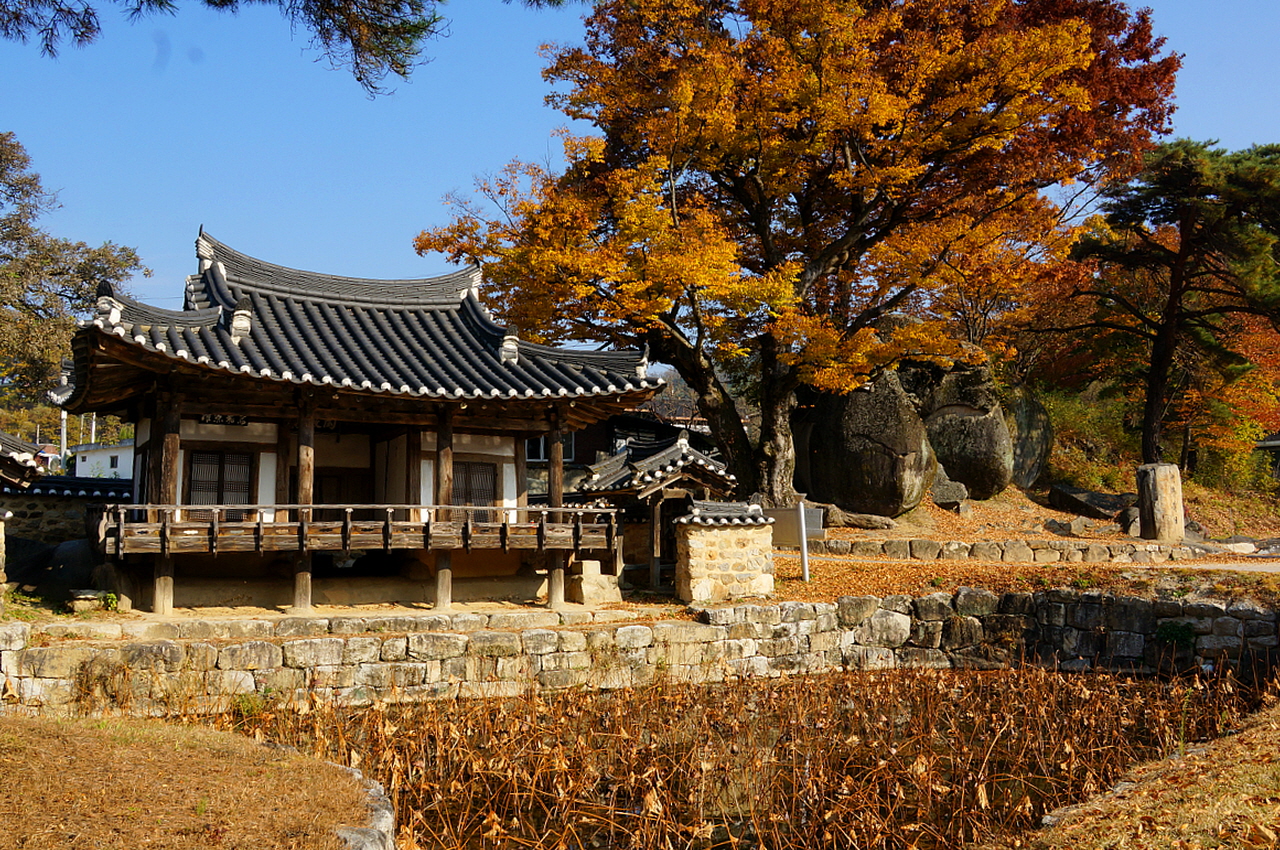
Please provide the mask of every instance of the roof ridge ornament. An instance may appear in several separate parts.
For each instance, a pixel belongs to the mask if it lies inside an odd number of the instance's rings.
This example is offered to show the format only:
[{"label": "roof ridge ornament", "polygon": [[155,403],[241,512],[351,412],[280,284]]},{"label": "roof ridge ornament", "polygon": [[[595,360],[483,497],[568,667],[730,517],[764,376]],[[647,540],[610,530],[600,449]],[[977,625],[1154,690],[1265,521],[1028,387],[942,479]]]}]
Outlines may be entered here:
[{"label": "roof ridge ornament", "polygon": [[98,283],[96,290],[97,298],[96,305],[98,316],[106,323],[112,326],[119,325],[124,304],[114,296],[114,288],[109,281],[103,280]]},{"label": "roof ridge ornament", "polygon": [[500,350],[500,358],[502,363],[510,365],[516,365],[519,361],[519,340],[515,328],[508,326],[505,330]]},{"label": "roof ridge ornament", "polygon": [[646,341],[643,348],[641,358],[637,363],[635,369],[636,377],[641,380],[647,380],[648,376],[649,350],[649,346]]},{"label": "roof ridge ornament", "polygon": [[230,333],[233,344],[239,346],[242,339],[250,335],[252,328],[252,301],[245,295],[238,300],[231,315],[230,324]]}]

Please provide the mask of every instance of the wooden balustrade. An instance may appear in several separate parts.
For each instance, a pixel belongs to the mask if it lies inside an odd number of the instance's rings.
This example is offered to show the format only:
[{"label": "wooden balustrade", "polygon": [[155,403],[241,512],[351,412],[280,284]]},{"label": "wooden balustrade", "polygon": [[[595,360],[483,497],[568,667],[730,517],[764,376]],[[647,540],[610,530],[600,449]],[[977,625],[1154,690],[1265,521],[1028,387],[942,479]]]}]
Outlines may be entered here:
[{"label": "wooden balustrade", "polygon": [[202,554],[371,550],[375,549],[583,551],[613,549],[621,537],[616,510],[606,508],[397,505],[148,505],[114,505],[103,508],[97,523],[99,546],[104,553],[119,557],[140,552],[161,555]]}]

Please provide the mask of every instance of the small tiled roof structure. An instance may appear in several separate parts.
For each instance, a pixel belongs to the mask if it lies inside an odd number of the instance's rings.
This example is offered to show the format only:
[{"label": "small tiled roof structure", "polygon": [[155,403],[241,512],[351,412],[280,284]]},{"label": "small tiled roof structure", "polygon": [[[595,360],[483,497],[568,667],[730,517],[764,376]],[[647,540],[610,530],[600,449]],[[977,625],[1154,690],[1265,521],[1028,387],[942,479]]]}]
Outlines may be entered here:
[{"label": "small tiled roof structure", "polygon": [[684,479],[691,479],[714,493],[729,494],[737,481],[724,464],[691,447],[686,434],[675,437],[651,442],[633,441],[622,447],[617,453],[590,467],[588,475],[579,486],[579,492],[594,494],[627,494],[642,498]]},{"label": "small tiled roof structure", "polygon": [[45,475],[26,489],[21,489],[5,481],[0,487],[0,493],[12,495],[39,495],[113,501],[129,501],[133,496],[133,479],[110,479],[112,478]]},{"label": "small tiled roof structure", "polygon": [[24,490],[40,477],[42,471],[37,460],[41,447],[4,432],[0,432],[0,482],[9,487]]},{"label": "small tiled roof structure", "polygon": [[103,287],[94,317],[84,322],[74,344],[75,376],[62,402],[71,411],[102,409],[122,392],[139,394],[138,371],[180,370],[379,396],[394,401],[458,401],[487,400],[544,404],[556,400],[573,400],[579,425],[635,405],[653,395],[664,383],[647,375],[647,355],[636,351],[607,352],[557,348],[525,342],[494,322],[478,299],[479,269],[471,268],[439,277],[414,280],[368,280],[301,271],[264,262],[235,251],[202,231],[196,242],[201,271],[187,279],[183,311],[150,307]]},{"label": "small tiled roof structure", "polygon": [[726,502],[691,500],[689,513],[674,520],[677,524],[692,524],[710,526],[721,526],[766,525],[771,524],[776,520],[765,515],[760,505],[743,502]]}]

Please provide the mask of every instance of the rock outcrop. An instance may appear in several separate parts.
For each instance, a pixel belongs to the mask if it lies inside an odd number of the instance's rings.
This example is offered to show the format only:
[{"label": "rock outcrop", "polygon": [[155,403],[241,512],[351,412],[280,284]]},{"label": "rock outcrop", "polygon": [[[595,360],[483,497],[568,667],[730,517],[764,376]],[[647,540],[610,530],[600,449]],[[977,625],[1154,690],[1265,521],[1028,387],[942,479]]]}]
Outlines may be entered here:
[{"label": "rock outcrop", "polygon": [[1014,464],[1013,444],[990,370],[986,366],[968,367],[958,365],[946,375],[922,402],[921,412],[933,450],[950,479],[963,484],[973,499],[989,499],[1003,491],[1012,480]]},{"label": "rock outcrop", "polygon": [[866,386],[843,396],[821,395],[815,403],[815,420],[810,441],[810,497],[816,501],[831,502],[848,511],[894,517],[918,506],[931,484],[937,463],[924,425],[894,371],[888,372]]}]

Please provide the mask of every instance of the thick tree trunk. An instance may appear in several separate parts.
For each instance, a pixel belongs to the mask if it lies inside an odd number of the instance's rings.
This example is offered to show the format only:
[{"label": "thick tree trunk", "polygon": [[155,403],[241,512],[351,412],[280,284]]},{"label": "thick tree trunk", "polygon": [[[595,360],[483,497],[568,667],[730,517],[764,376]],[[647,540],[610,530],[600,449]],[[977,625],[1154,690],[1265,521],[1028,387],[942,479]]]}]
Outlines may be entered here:
[{"label": "thick tree trunk", "polygon": [[779,362],[777,356],[776,343],[772,337],[765,337],[761,353],[760,414],[761,418],[759,444],[756,453],[757,489],[766,504],[775,507],[789,507],[797,502],[794,480],[796,463],[793,434],[791,428],[791,415],[796,405],[796,382],[794,369]]},{"label": "thick tree trunk", "polygon": [[1147,375],[1142,430],[1142,455],[1144,464],[1162,462],[1161,438],[1171,375],[1181,322],[1182,301],[1185,295],[1187,260],[1185,242],[1180,256],[1171,267],[1167,298],[1152,344],[1149,369]]}]

